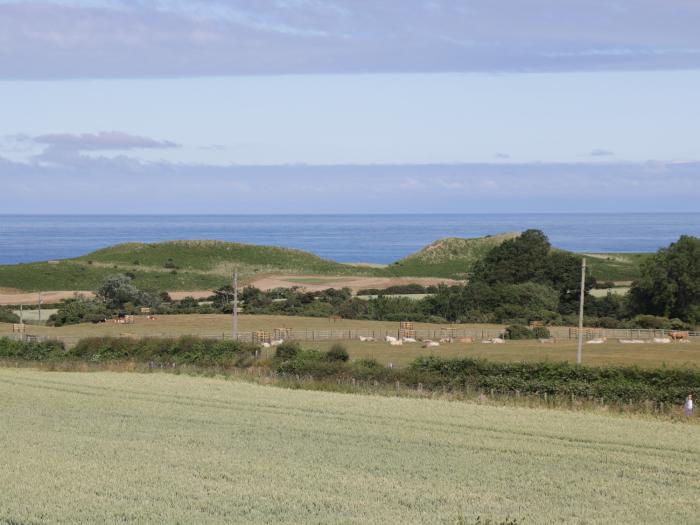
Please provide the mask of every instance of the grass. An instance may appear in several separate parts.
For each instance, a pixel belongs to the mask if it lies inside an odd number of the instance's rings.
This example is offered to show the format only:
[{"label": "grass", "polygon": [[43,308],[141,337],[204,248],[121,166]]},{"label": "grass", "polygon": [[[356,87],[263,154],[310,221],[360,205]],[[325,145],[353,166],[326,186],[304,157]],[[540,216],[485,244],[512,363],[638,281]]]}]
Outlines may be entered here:
[{"label": "grass", "polygon": [[441,277],[459,279],[465,279],[475,263],[482,258],[494,247],[499,245],[505,240],[517,237],[517,232],[478,238],[447,238],[436,241],[417,252],[392,264],[388,268],[391,273],[397,276],[428,277]]},{"label": "grass", "polygon": [[[174,241],[148,244],[140,243],[126,243],[103,249],[81,257],[61,261],[56,264],[45,262],[0,266],[0,287],[28,291],[55,290],[94,290],[108,277],[117,273],[132,273],[137,286],[146,290],[202,290],[213,289],[228,283],[234,269],[238,269],[243,282],[257,276],[279,273],[300,275],[292,281],[301,284],[324,284],[324,275],[333,276],[427,277],[465,279],[476,261],[483,257],[490,249],[517,234],[503,234],[472,239],[450,238],[439,240],[416,253],[385,267],[346,264],[324,259],[304,251],[283,248],[216,241]],[[591,271],[599,280],[622,281],[633,281],[639,274],[638,266],[647,254],[588,254]]]},{"label": "grass", "polygon": [[370,276],[387,274],[385,270],[360,266],[353,266],[323,259],[307,252],[283,248],[214,241],[172,241],[152,244],[136,243],[126,243],[103,249],[78,258],[61,261],[57,264],[39,263],[0,266],[0,287],[12,288],[27,291],[54,290],[94,290],[108,277],[117,273],[129,272],[134,274],[134,285],[147,290],[191,290],[212,289],[228,283],[235,268],[243,279],[262,274],[271,273],[314,274]]},{"label": "grass", "polygon": [[[574,361],[576,354],[575,342],[567,340],[545,345],[535,341],[509,341],[504,345],[476,344],[446,344],[437,348],[423,349],[417,344],[394,347],[384,343],[362,343],[356,340],[342,342],[348,349],[352,358],[374,358],[385,364],[405,365],[418,356],[437,355],[448,357],[482,357],[499,361]],[[70,345],[80,338],[95,336],[167,336],[192,335],[220,336],[231,332],[231,315],[183,315],[159,316],[154,322],[139,318],[132,325],[104,324],[85,324],[60,327],[28,326],[27,334],[64,338]],[[666,365],[700,367],[700,342],[695,341],[689,344],[660,345],[656,344],[620,344],[612,341],[604,345],[585,345],[584,350],[584,363],[591,365],[605,365],[612,364],[654,367]],[[398,323],[393,322],[344,320],[332,322],[325,318],[314,318],[262,315],[240,315],[239,328],[241,332],[263,330],[271,332],[276,328],[289,327],[296,331],[310,330],[356,330],[397,331]],[[454,328],[467,328],[476,332],[483,330],[495,332],[502,329],[502,325],[446,325],[423,323],[416,323],[415,328],[436,330]],[[331,342],[308,342],[303,345],[328,350]],[[0,323],[0,336],[10,334],[13,325]],[[561,328],[562,335],[567,332],[567,328]]]},{"label": "grass", "polygon": [[639,278],[640,274],[640,267],[643,261],[652,255],[645,253],[599,253],[597,254],[585,254],[591,274],[599,281],[611,281],[615,282],[626,281],[633,281]]},{"label": "grass", "polygon": [[474,523],[478,517],[502,521],[508,516],[524,523],[689,523],[697,521],[700,457],[700,426],[609,415],[493,406],[435,400],[365,396],[278,389],[241,382],[163,374],[56,373],[0,368],[0,412],[8,423],[0,426],[3,446],[0,452],[4,483],[0,496],[0,516],[9,523],[93,523],[97,522],[206,523]]}]

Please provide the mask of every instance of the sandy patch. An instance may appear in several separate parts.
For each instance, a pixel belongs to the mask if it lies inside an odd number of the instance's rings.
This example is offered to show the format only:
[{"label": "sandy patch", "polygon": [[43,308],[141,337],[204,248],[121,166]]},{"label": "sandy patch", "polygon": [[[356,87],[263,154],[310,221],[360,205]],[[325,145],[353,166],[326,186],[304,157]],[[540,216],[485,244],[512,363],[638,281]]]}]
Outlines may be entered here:
[{"label": "sandy patch", "polygon": [[[14,293],[0,293],[0,305],[8,305],[21,304],[25,305],[32,304],[37,304],[39,299],[39,292],[16,292]],[[49,304],[58,303],[62,300],[72,298],[78,293],[90,298],[94,297],[94,293],[89,291],[47,291],[41,293],[42,304]]]},{"label": "sandy patch", "polygon": [[251,280],[249,284],[263,290],[268,290],[276,288],[288,288],[296,286],[309,291],[319,291],[330,288],[340,288],[347,287],[356,292],[362,289],[374,288],[383,289],[392,286],[415,283],[425,286],[437,285],[443,283],[450,285],[461,283],[457,280],[438,278],[379,277],[363,277],[341,276],[336,277],[324,275],[303,275],[270,275]]}]

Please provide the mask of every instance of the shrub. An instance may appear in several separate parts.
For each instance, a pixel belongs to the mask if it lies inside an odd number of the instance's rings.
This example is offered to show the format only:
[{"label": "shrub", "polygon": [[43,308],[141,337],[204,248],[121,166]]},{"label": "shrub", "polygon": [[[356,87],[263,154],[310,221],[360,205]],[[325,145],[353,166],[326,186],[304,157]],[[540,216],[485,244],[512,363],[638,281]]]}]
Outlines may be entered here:
[{"label": "shrub", "polygon": [[301,349],[300,344],[296,341],[286,341],[276,347],[275,354],[275,358],[279,360],[290,360],[295,358],[300,353]]},{"label": "shrub", "polygon": [[331,346],[330,350],[326,353],[326,357],[328,361],[335,362],[347,362],[349,359],[349,355],[347,350],[342,344],[336,343]]},{"label": "shrub", "polygon": [[535,336],[533,332],[527,327],[523,325],[511,325],[506,328],[506,338],[509,339],[516,340],[533,339]]},{"label": "shrub", "polygon": [[0,307],[0,323],[20,323],[20,318],[14,312],[7,308]]},{"label": "shrub", "polygon": [[64,356],[65,349],[63,343],[55,341],[43,342],[34,342],[16,341],[6,338],[0,338],[0,358],[14,359],[32,361],[40,361],[65,357]]},{"label": "shrub", "polygon": [[547,327],[541,326],[540,326],[533,328],[532,331],[534,338],[539,339],[549,339],[551,336],[550,332]]}]

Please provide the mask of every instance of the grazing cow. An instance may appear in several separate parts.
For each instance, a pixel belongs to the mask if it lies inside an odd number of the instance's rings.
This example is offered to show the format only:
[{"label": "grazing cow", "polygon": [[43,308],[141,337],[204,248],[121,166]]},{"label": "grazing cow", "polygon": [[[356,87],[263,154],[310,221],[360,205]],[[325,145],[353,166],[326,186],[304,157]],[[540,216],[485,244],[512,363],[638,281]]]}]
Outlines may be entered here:
[{"label": "grazing cow", "polygon": [[415,338],[411,337],[403,337],[402,340],[405,343],[417,343],[417,341]]},{"label": "grazing cow", "polygon": [[390,343],[398,341],[398,339],[397,338],[392,336],[386,335],[384,339],[385,339],[385,341]]},{"label": "grazing cow", "polygon": [[271,344],[266,342],[264,342],[260,345],[264,348],[270,348],[271,346]]},{"label": "grazing cow", "polygon": [[668,333],[668,336],[674,341],[690,340],[689,339],[689,332],[687,331],[673,331]]},{"label": "grazing cow", "polygon": [[362,342],[374,342],[377,340],[373,337],[369,336],[359,336],[359,340]]},{"label": "grazing cow", "polygon": [[390,340],[389,343],[392,346],[399,346],[403,345],[403,341],[392,338],[394,340]]},{"label": "grazing cow", "polygon": [[598,338],[592,339],[587,341],[586,344],[603,344],[607,342],[607,338],[605,337],[600,337],[602,338]]},{"label": "grazing cow", "polygon": [[505,342],[504,338],[496,337],[491,339],[493,345],[494,344],[504,344]]},{"label": "grazing cow", "polygon": [[441,343],[445,344],[449,344],[453,342],[453,339],[450,337],[445,337],[447,338],[442,338],[438,341]]},{"label": "grazing cow", "polygon": [[436,341],[428,340],[424,340],[423,343],[422,347],[424,348],[435,347],[439,347],[440,345],[440,343]]},{"label": "grazing cow", "polygon": [[273,347],[275,347],[280,345],[285,342],[284,341],[283,339],[278,339],[280,340],[274,340],[270,342],[270,345]]},{"label": "grazing cow", "polygon": [[668,344],[672,342],[671,338],[669,337],[662,337],[660,338],[656,337],[658,338],[653,338],[653,342],[659,344]]}]

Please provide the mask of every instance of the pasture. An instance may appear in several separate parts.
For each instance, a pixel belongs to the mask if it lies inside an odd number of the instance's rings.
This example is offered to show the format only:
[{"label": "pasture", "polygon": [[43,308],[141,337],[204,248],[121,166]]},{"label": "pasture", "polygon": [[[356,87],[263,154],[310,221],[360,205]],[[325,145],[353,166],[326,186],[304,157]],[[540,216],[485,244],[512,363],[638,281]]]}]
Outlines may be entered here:
[{"label": "pasture", "polygon": [[[502,361],[575,361],[576,341],[565,340],[552,344],[542,344],[536,341],[509,341],[504,345],[452,343],[435,348],[421,348],[420,344],[406,344],[402,346],[391,346],[383,342],[363,343],[357,340],[343,341],[352,358],[373,358],[384,364],[404,365],[419,356],[438,355],[445,357],[479,357]],[[58,328],[34,325],[27,326],[27,334],[62,338],[69,346],[81,338],[96,336],[131,336],[135,337],[196,335],[212,337],[230,337],[232,320],[231,315],[190,315],[159,316],[153,322],[137,316],[135,324],[118,324],[112,323],[71,325]],[[584,345],[584,365],[633,365],[653,367],[666,365],[677,367],[689,366],[700,367],[700,342],[696,340],[688,344],[661,345],[657,344],[620,344],[612,340],[605,345]],[[385,330],[397,331],[397,322],[349,320],[330,321],[326,318],[259,315],[240,315],[238,329],[242,332],[261,330],[272,332],[275,328],[290,327],[297,331],[321,331],[374,330],[378,333]],[[480,325],[415,323],[416,329],[466,329],[493,333],[502,329],[502,325]],[[309,341],[302,344],[306,347],[328,350],[332,341]],[[0,323],[0,336],[11,334],[12,325]]]},{"label": "pasture", "polygon": [[694,523],[699,513],[700,426],[598,414],[501,407],[437,400],[380,397],[290,390],[219,379],[162,374],[60,373],[0,368],[0,462],[3,466],[0,515],[8,523],[94,523],[98,522],[203,523],[475,523],[478,517],[502,521],[508,516],[522,523]]}]

